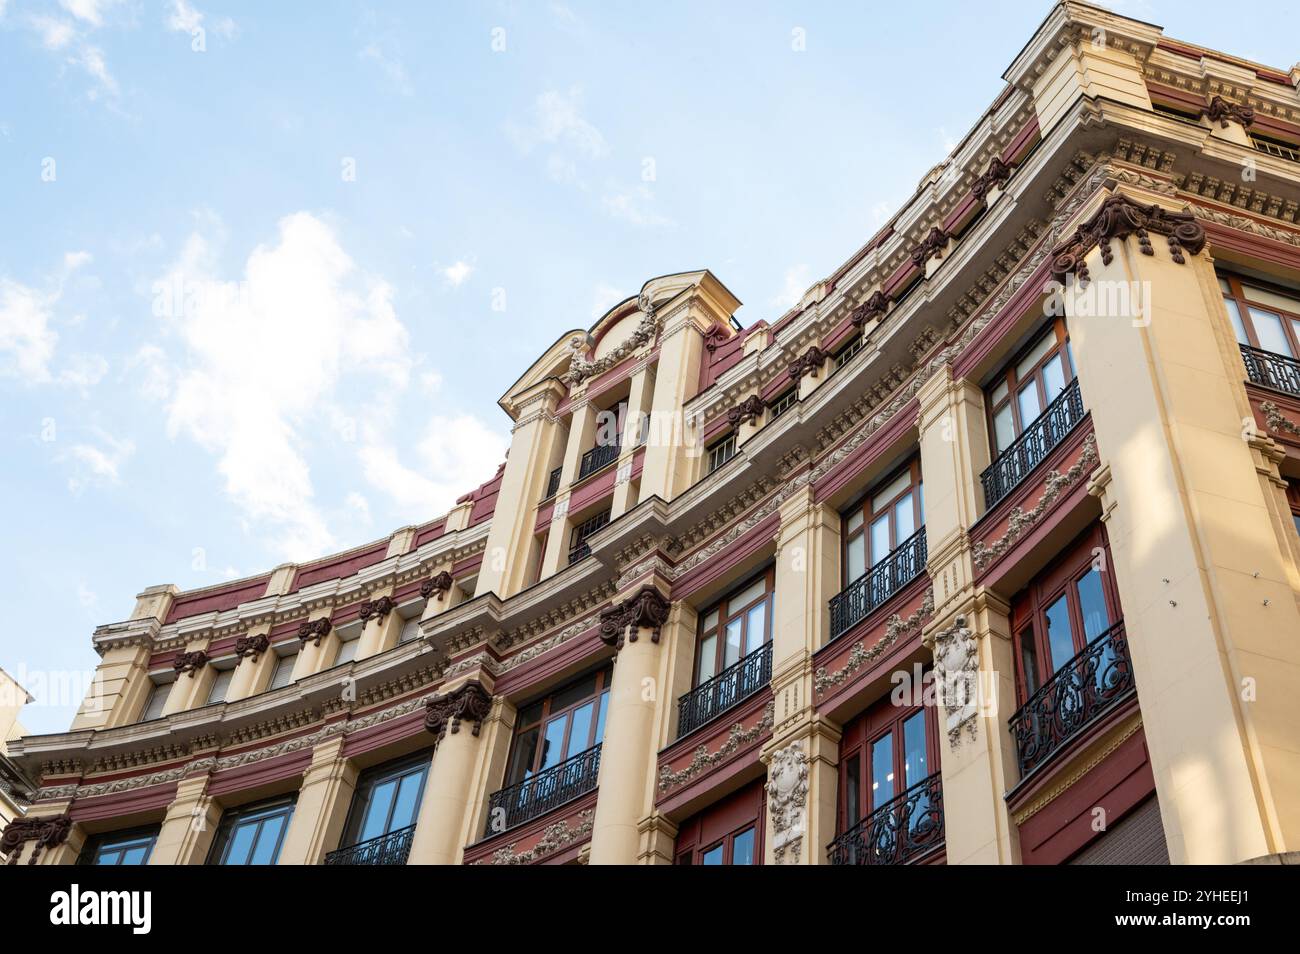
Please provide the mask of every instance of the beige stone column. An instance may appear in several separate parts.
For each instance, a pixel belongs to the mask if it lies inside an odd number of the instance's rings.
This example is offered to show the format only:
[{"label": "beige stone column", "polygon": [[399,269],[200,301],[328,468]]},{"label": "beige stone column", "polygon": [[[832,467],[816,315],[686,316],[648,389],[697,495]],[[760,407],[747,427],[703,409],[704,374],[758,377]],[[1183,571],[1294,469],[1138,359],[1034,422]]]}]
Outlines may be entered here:
[{"label": "beige stone column", "polygon": [[264,690],[270,679],[277,657],[270,649],[269,632],[271,624],[267,622],[251,628],[237,640],[235,650],[238,662],[225,699],[232,702],[255,695]]},{"label": "beige stone column", "polygon": [[358,769],[342,752],[345,739],[340,735],[319,744],[313,750],[311,762],[304,775],[290,823],[277,862],[281,865],[307,864],[313,865],[321,863],[326,853],[338,847],[358,776]]},{"label": "beige stone column", "polygon": [[[1243,369],[1207,250],[1192,255],[1195,229],[1184,229],[1180,265],[1160,228],[1152,228],[1149,254],[1141,254],[1137,238],[1109,239],[1110,264],[1097,249],[1085,250],[1093,295],[1125,288],[1146,307],[1103,318],[1086,298],[1067,297],[1070,332],[1084,403],[1090,409],[1104,466],[1092,488],[1103,503],[1127,637],[1170,857],[1174,863],[1228,863],[1300,848],[1300,802],[1293,797],[1300,771],[1296,728],[1300,723],[1300,613],[1289,577],[1290,545],[1283,545],[1267,478],[1259,473],[1253,421],[1243,385]],[[1142,193],[1134,201],[1178,207],[1164,197]],[[1103,195],[1079,216],[1091,215]]]},{"label": "beige stone column", "polygon": [[631,478],[633,459],[643,436],[642,428],[647,428],[644,435],[648,436],[648,418],[654,385],[654,371],[652,367],[643,366],[632,374],[631,378],[627,412],[621,439],[621,453],[618,463],[610,519],[615,519],[636,505],[637,500],[633,492],[640,482],[634,483]]},{"label": "beige stone column", "polygon": [[481,751],[482,725],[491,712],[491,696],[481,683],[468,682],[428,701],[425,726],[433,736],[436,748],[426,782],[409,858],[409,864],[458,864],[462,860],[467,816],[471,814]]},{"label": "beige stone column", "polygon": [[531,390],[512,399],[517,415],[495,511],[489,532],[485,557],[478,579],[477,593],[492,591],[504,599],[531,583],[529,573],[536,505],[545,492],[556,442],[562,439],[561,430],[553,415],[564,388],[557,380],[549,379]]},{"label": "beige stone column", "polygon": [[94,679],[71,726],[71,730],[110,728],[129,723],[139,718],[153,688],[148,676],[148,664],[151,652],[148,644],[139,643],[106,650],[96,670]]},{"label": "beige stone column", "polygon": [[386,592],[379,595],[374,595],[360,607],[364,619],[362,632],[356,658],[363,659],[375,655],[393,647],[397,644],[404,621],[398,613],[394,612],[396,605],[391,596],[392,587],[388,587]]},{"label": "beige stone column", "polygon": [[599,774],[599,795],[594,813],[590,864],[632,864],[637,861],[641,843],[640,824],[649,811],[647,801],[654,778],[656,737],[668,677],[664,667],[664,627],[669,621],[670,605],[657,586],[647,584],[602,612],[601,636],[617,650],[611,685]]},{"label": "beige stone column", "polygon": [[707,311],[697,305],[685,308],[667,319],[660,336],[660,347],[650,408],[649,439],[644,459],[641,481],[641,495],[643,499],[654,495],[668,501],[688,487],[693,478],[695,458],[701,451],[683,425],[681,408],[697,392],[703,351],[703,335],[714,323]]},{"label": "beige stone column", "polygon": [[177,671],[177,677],[172,684],[163,711],[166,715],[203,705],[210,690],[215,674],[209,665],[206,650],[209,641],[205,639],[189,643],[179,660],[183,665]]},{"label": "beige stone column", "polygon": [[206,792],[208,777],[207,773],[184,778],[178,785],[176,794],[167,811],[149,860],[149,865],[204,865],[222,814],[222,807]]},{"label": "beige stone column", "polygon": [[299,632],[301,647],[296,656],[291,681],[297,681],[329,667],[337,656],[340,640],[327,615],[305,621],[300,625]]},{"label": "beige stone column", "polygon": [[593,447],[597,434],[597,412],[591,404],[584,400],[573,406],[562,465],[561,490],[557,495],[542,561],[542,578],[550,576],[567,565],[569,533],[572,523],[568,516],[570,496],[569,487],[577,479],[582,456]]}]

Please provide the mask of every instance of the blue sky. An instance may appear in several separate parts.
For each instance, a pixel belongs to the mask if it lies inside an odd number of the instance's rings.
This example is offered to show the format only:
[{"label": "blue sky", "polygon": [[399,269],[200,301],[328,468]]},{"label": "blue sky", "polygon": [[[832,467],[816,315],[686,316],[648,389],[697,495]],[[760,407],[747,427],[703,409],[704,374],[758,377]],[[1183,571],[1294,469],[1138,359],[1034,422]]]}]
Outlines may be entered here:
[{"label": "blue sky", "polygon": [[[64,730],[79,700],[51,690],[60,677],[94,669],[93,626],[126,618],[139,589],[167,581],[191,589],[354,545],[435,515],[495,471],[508,440],[508,421],[494,402],[544,348],[658,274],[709,266],[743,301],[742,322],[774,317],[868,238],[993,101],[1003,71],[1050,7],[1045,3],[909,5],[754,3],[218,3],[213,0],[0,0],[0,492],[4,499],[0,592],[11,618],[0,637],[0,665],[38,694],[23,720],[32,731]],[[1155,1],[1117,5],[1181,37],[1287,68],[1296,53],[1288,3],[1252,3],[1250,16],[1223,17],[1220,4]]]}]

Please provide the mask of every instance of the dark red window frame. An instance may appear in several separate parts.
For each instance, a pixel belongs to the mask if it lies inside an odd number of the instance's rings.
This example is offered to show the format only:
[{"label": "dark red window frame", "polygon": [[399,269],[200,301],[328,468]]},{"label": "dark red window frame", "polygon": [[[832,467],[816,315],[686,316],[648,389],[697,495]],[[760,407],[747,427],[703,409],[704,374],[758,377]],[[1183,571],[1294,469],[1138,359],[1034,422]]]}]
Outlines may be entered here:
[{"label": "dark red window frame", "polygon": [[[846,724],[841,739],[837,807],[838,831],[844,832],[906,790],[903,724],[917,712],[924,713],[927,777],[938,771],[940,758],[937,725],[937,711],[934,705],[898,705],[889,697],[885,697]],[[890,797],[874,804],[870,785],[872,746],[891,733],[893,737],[894,786]],[[852,788],[851,777],[855,764],[857,768],[857,805],[852,804]],[[911,781],[913,785],[923,780],[919,778]]]},{"label": "dark red window frame", "polygon": [[753,828],[754,834],[753,864],[762,865],[765,847],[764,828],[766,801],[764,782],[760,779],[708,806],[681,823],[676,841],[674,865],[701,865],[706,853],[721,844],[724,848],[724,865],[731,865],[735,837]]}]

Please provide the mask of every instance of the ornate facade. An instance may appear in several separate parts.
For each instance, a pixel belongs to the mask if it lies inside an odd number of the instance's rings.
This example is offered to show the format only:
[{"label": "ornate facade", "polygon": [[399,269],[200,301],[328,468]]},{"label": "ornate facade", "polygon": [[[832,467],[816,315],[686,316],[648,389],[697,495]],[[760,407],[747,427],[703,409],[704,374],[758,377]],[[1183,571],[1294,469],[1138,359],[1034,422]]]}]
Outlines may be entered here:
[{"label": "ornate facade", "polygon": [[200,591],[146,588],[129,620],[98,627],[99,676],[69,732],[11,741],[8,755],[37,785],[30,812],[6,828],[0,847],[9,863],[884,864],[914,863],[1239,862],[1300,851],[1300,341],[1300,70],[1281,71],[1165,37],[1161,28],[1069,1],[1055,7],[1005,73],[1006,89],[890,222],[778,320],[739,327],[736,297],[708,270],[653,278],[593,326],[564,333],[500,399],[514,426],[507,463],[446,514],[347,552]]}]

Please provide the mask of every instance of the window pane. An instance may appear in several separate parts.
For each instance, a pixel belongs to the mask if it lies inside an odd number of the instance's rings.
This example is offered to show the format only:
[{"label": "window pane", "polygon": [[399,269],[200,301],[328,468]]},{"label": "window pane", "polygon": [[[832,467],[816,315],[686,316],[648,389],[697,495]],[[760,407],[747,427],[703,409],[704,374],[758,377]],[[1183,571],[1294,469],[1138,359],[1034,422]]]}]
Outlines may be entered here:
[{"label": "window pane", "polygon": [[866,568],[866,536],[861,534],[849,542],[846,548],[846,582],[851,582],[862,576]]},{"label": "window pane", "polygon": [[540,768],[543,770],[561,762],[565,733],[568,721],[567,715],[548,721],[543,744],[543,752]]},{"label": "window pane", "polygon": [[540,732],[539,727],[533,727],[519,734],[515,746],[515,751],[510,774],[507,778],[507,785],[512,785],[522,781],[532,773],[536,755]]},{"label": "window pane", "polygon": [[230,836],[230,846],[223,864],[228,865],[245,865],[249,863],[249,859],[256,835],[257,826],[255,822],[243,822],[236,825]]},{"label": "window pane", "polygon": [[872,496],[872,512],[875,513],[888,506],[891,501],[910,486],[911,480],[910,471],[905,470],[885,486],[877,489]]},{"label": "window pane", "polygon": [[889,516],[885,514],[875,520],[871,526],[871,562],[873,566],[885,558],[890,553]]},{"label": "window pane", "polygon": [[912,494],[908,493],[896,503],[894,508],[895,519],[896,541],[900,544],[913,535],[916,529]]},{"label": "window pane", "polygon": [[1049,330],[1017,364],[1016,369],[1016,378],[1018,382],[1023,380],[1032,372],[1034,368],[1055,345],[1056,341],[1054,330]]},{"label": "window pane", "polygon": [[1242,288],[1244,297],[1251,301],[1271,306],[1294,313],[1300,313],[1300,297],[1280,294],[1272,291],[1243,283]]},{"label": "window pane", "polygon": [[565,754],[566,757],[574,755],[589,748],[591,731],[595,705],[594,701],[586,704],[573,711],[571,718],[572,725],[569,736],[568,750]]},{"label": "window pane", "polygon": [[718,609],[714,609],[708,613],[705,619],[703,630],[706,631],[710,630],[717,626],[719,615]]},{"label": "window pane", "polygon": [[1058,354],[1050,359],[1043,367],[1043,381],[1046,394],[1046,398],[1049,403],[1065,389],[1066,381],[1062,357]]},{"label": "window pane", "polygon": [[1261,347],[1265,350],[1278,354],[1293,356],[1285,335],[1280,317],[1276,314],[1252,307],[1248,310]]},{"label": "window pane", "polygon": [[862,816],[861,809],[860,768],[860,754],[855,752],[848,760],[845,773],[845,801],[846,827],[850,827],[858,822]]},{"label": "window pane", "polygon": [[274,689],[288,685],[292,680],[292,674],[296,659],[296,654],[283,656],[278,659],[269,688]]},{"label": "window pane", "polygon": [[893,735],[884,736],[873,744],[871,748],[872,771],[871,788],[871,808],[878,808],[894,797]]},{"label": "window pane", "polygon": [[1032,629],[1027,629],[1021,634],[1022,665],[1025,682],[1026,696],[1032,695],[1040,686],[1034,636]]},{"label": "window pane", "polygon": [[385,833],[402,829],[415,823],[418,811],[421,787],[425,774],[424,769],[406,775],[401,779],[392,815]]},{"label": "window pane", "polygon": [[579,680],[571,686],[563,689],[555,693],[551,706],[552,712],[569,707],[573,704],[592,697],[596,691],[597,673],[592,674]]},{"label": "window pane", "polygon": [[1009,392],[1008,385],[1004,377],[992,390],[990,395],[991,405],[995,406],[1005,399]]},{"label": "window pane", "polygon": [[256,865],[269,865],[274,863],[278,855],[279,843],[287,820],[285,815],[279,814],[266,819],[259,826],[256,843],[250,863]]},{"label": "window pane", "polygon": [[404,623],[399,639],[399,643],[404,643],[409,641],[418,637],[420,632],[419,623],[419,617],[413,617]]},{"label": "window pane", "polygon": [[861,529],[865,521],[863,512],[858,508],[850,514],[847,521],[846,530],[846,535],[851,535]]},{"label": "window pane", "polygon": [[1236,301],[1231,299],[1225,299],[1224,303],[1233,326],[1234,331],[1238,344],[1249,345],[1249,341],[1239,308]]},{"label": "window pane", "polygon": [[592,745],[602,743],[609,698],[609,691],[607,690],[601,694],[599,701],[599,706],[595,736]]},{"label": "window pane", "polygon": [[920,481],[917,485],[918,505],[918,510],[920,514],[920,523],[923,528],[925,523],[924,482]]},{"label": "window pane", "polygon": [[338,665],[353,661],[356,657],[359,646],[359,639],[353,639],[341,643],[339,649],[334,665]]},{"label": "window pane", "polygon": [[1015,439],[1013,415],[1012,408],[1008,404],[996,413],[994,420],[994,425],[997,449],[1000,452],[1006,449]]},{"label": "window pane", "polygon": [[171,683],[157,684],[152,689],[141,720],[146,721],[161,717],[171,688]]},{"label": "window pane", "polygon": [[703,853],[701,861],[702,865],[710,865],[721,866],[723,863],[723,853],[724,845],[720,844]]},{"label": "window pane", "polygon": [[1041,406],[1035,381],[1031,381],[1018,392],[1017,398],[1022,428],[1027,426],[1041,414]]},{"label": "window pane", "polygon": [[732,865],[753,865],[753,858],[755,835],[755,828],[749,828],[735,836],[732,843]]},{"label": "window pane", "polygon": [[1075,655],[1074,645],[1066,597],[1062,595],[1048,608],[1045,614],[1048,630],[1047,637],[1053,673],[1057,671]]},{"label": "window pane", "polygon": [[388,779],[376,785],[371,792],[362,826],[357,839],[359,843],[386,833],[389,816],[394,802],[398,783],[397,779]]},{"label": "window pane", "polygon": [[903,784],[909,788],[923,780],[929,774],[927,768],[924,712],[917,712],[903,722],[904,763],[905,777]]},{"label": "window pane", "polygon": [[1104,633],[1110,626],[1102,585],[1101,574],[1098,568],[1094,567],[1077,583],[1085,634],[1085,642],[1090,642]]},{"label": "window pane", "polygon": [[748,605],[764,595],[766,588],[766,577],[760,577],[740,592],[728,598],[727,603],[728,612],[732,613],[742,610]]},{"label": "window pane", "polygon": [[701,644],[698,676],[696,681],[697,685],[713,678],[716,674],[717,635],[713,634],[705,638]]},{"label": "window pane", "polygon": [[224,701],[234,676],[234,669],[218,670],[207,699],[209,704]]},{"label": "window pane", "polygon": [[736,619],[729,622],[725,629],[725,639],[723,665],[724,669],[738,661],[741,654],[741,641],[742,619]]},{"label": "window pane", "polygon": [[766,603],[760,603],[751,609],[747,615],[746,632],[746,645],[745,650],[746,654],[756,651],[764,644],[766,633]]}]

